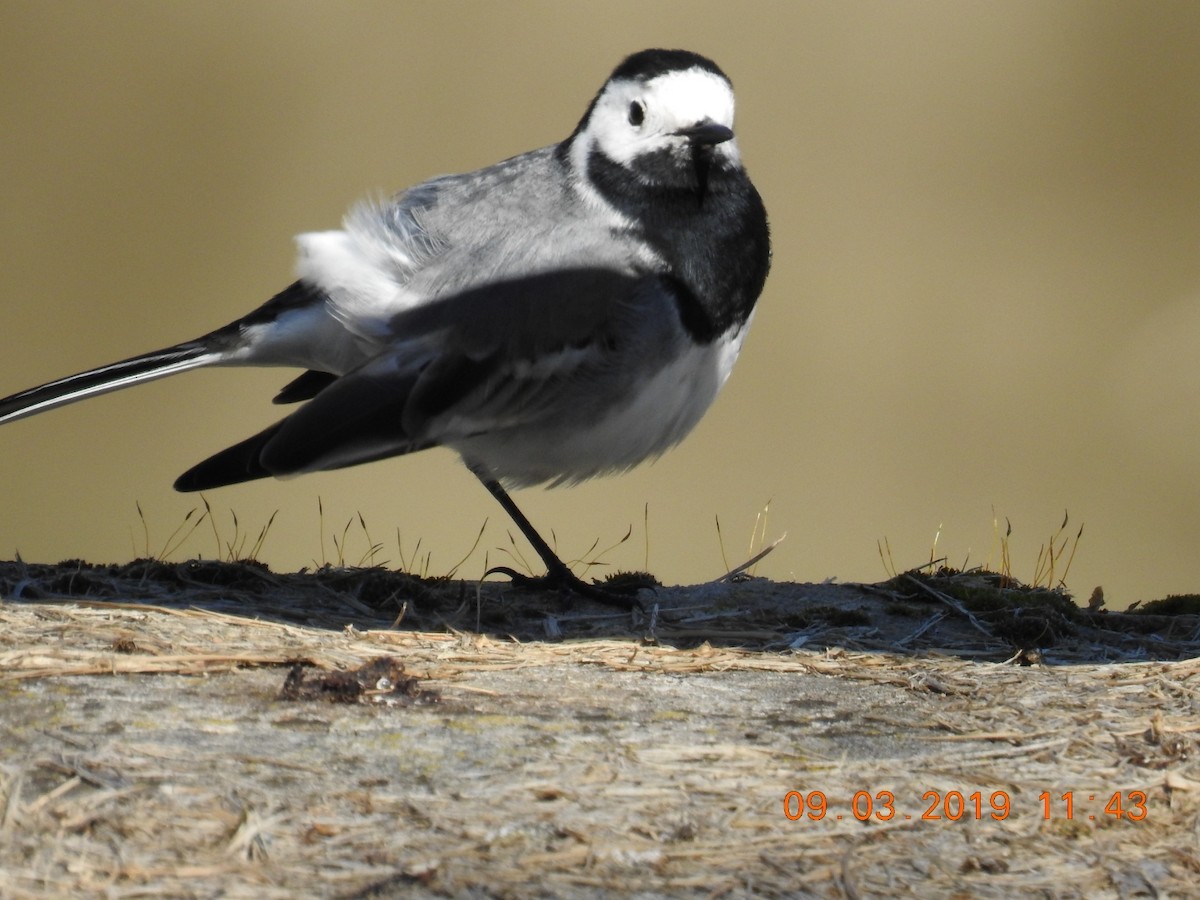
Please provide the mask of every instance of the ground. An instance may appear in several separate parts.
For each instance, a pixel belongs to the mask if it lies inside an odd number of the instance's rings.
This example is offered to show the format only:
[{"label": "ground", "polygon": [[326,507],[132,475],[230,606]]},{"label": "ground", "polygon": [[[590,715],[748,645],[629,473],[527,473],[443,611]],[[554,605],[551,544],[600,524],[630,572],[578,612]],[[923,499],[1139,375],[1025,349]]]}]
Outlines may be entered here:
[{"label": "ground", "polygon": [[1060,592],[1029,590],[985,573],[908,573],[881,585],[780,584],[755,579],[641,591],[644,610],[630,612],[513,590],[498,583],[423,581],[379,569],[276,574],[257,564],[139,562],[123,566],[0,564],[0,897],[101,896],[704,896],[1006,896],[1035,889],[1048,896],[1182,896],[1200,877],[1200,619],[1188,597],[1132,615],[1078,607]]}]

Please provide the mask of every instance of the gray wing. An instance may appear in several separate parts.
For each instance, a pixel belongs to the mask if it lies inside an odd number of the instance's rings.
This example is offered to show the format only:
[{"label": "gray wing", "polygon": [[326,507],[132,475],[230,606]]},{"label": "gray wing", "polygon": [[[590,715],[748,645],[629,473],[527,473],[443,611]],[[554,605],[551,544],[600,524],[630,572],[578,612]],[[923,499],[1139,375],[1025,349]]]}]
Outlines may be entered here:
[{"label": "gray wing", "polygon": [[389,324],[394,337],[387,350],[321,389],[309,402],[273,427],[213,457],[183,475],[176,485],[182,490],[198,490],[261,477],[333,469],[402,454],[492,431],[563,417],[598,414],[600,410],[584,410],[590,396],[601,402],[620,402],[646,370],[662,365],[680,328],[678,288],[659,276],[584,268],[555,271],[472,289],[396,315]]},{"label": "gray wing", "polygon": [[[550,148],[543,148],[471,173],[435,178],[407,190],[387,203],[361,203],[348,214],[342,230],[299,235],[298,275],[324,293],[330,316],[364,342],[381,347],[396,334],[395,318],[426,307],[437,307],[472,291],[524,280],[534,274],[613,270],[620,272],[660,270],[666,266],[617,213],[594,210],[579,197]],[[568,294],[561,301],[566,306],[577,305]]]}]

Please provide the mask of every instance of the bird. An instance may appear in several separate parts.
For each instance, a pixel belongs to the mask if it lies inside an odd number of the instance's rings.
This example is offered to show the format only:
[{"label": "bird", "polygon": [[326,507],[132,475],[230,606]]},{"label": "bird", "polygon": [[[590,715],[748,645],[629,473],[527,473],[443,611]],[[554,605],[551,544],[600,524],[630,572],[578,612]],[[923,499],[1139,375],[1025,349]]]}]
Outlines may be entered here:
[{"label": "bird", "polygon": [[185,492],[350,466],[438,447],[454,451],[518,526],[547,568],[538,578],[497,566],[511,581],[620,604],[611,593],[574,575],[515,504],[508,491],[538,485],[568,485],[627,470],[672,448],[696,425],[732,372],[767,278],[772,256],[767,209],[743,166],[733,127],[735,102],[731,81],[712,59],[688,50],[648,49],[629,55],[613,70],[568,138],[474,171],[431,178],[386,199],[370,199],[351,207],[339,229],[297,235],[296,280],[254,311],[201,337],[43,384],[0,399],[0,425],[107,392],[208,366],[277,366],[303,369],[274,396],[273,403],[299,406],[276,423],[186,470],[173,487]]}]

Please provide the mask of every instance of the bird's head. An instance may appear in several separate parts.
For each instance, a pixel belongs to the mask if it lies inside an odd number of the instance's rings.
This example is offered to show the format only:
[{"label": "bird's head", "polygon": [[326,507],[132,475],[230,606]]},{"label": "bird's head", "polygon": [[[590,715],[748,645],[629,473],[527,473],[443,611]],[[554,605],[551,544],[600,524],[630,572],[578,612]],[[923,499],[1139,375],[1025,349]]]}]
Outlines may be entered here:
[{"label": "bird's head", "polygon": [[731,82],[711,60],[686,50],[654,50],[641,51],[627,58],[616,68],[592,103],[570,139],[570,157],[577,171],[584,172],[597,156],[602,164],[618,167],[646,187],[688,190],[704,195],[711,170],[740,168],[740,160],[732,126],[734,119],[734,96]]}]

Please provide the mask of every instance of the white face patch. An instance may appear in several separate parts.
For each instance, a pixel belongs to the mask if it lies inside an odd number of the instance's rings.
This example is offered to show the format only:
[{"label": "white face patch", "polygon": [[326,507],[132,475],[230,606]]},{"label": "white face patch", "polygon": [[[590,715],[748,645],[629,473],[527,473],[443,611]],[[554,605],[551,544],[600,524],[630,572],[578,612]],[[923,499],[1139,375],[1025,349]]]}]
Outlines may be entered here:
[{"label": "white face patch", "polygon": [[[721,76],[700,67],[681,71],[672,71],[647,81],[621,80],[610,82],[600,96],[583,133],[573,149],[580,157],[574,161],[582,164],[591,146],[595,146],[610,159],[624,165],[641,155],[663,149],[686,146],[687,139],[673,133],[706,121],[732,128],[734,119],[734,97],[730,84]],[[714,146],[713,151],[734,163],[738,161],[737,141],[731,140]]]}]

